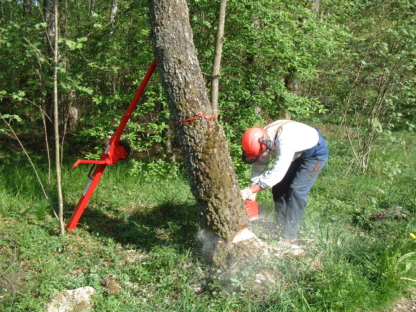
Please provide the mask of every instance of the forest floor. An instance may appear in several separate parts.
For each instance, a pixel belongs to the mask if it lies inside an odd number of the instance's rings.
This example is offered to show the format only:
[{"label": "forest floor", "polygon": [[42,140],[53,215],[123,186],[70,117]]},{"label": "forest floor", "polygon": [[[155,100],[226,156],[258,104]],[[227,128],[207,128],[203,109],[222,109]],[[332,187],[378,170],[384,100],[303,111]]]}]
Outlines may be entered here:
[{"label": "forest floor", "polygon": [[413,290],[411,294],[411,298],[404,297],[402,298],[394,304],[393,308],[393,312],[407,312],[416,311],[416,290]]},{"label": "forest floor", "polygon": [[[300,239],[297,243],[290,246],[269,245],[267,242],[270,238],[276,236],[276,223],[269,218],[264,216],[252,223],[254,230],[259,236],[260,242],[262,242],[264,249],[264,254],[272,254],[281,259],[290,258],[296,258],[301,259],[306,263],[310,263],[312,267],[321,267],[322,263],[316,258],[319,248],[316,241],[312,239]],[[416,288],[409,288],[407,295],[400,298],[387,307],[372,311],[375,312],[416,312]]]},{"label": "forest floor", "polygon": [[[266,311],[327,311],[416,312],[416,268],[415,264],[416,202],[414,195],[416,185],[414,135],[406,134],[406,144],[400,145],[385,139],[377,148],[371,173],[364,175],[358,172],[345,175],[345,147],[338,141],[332,140],[334,153],[329,164],[309,195],[309,203],[299,238],[298,247],[289,251],[279,247],[279,232],[275,223],[274,203],[269,193],[259,194],[258,201],[266,207],[260,220],[250,223],[255,235],[264,244],[265,252],[257,254],[259,260],[252,263],[241,261],[219,274],[218,278],[208,276],[201,255],[201,247],[195,240],[195,234],[200,229],[195,204],[187,179],[179,175],[174,179],[129,174],[132,164],[125,163],[109,169],[86,210],[77,229],[63,239],[59,237],[57,223],[53,218],[49,203],[39,194],[43,194],[32,168],[22,153],[16,153],[0,139],[0,255],[0,310],[29,311],[40,311],[53,295],[62,290],[91,286],[98,291],[92,300],[96,311]],[[71,213],[85,187],[88,169],[72,170],[73,162],[70,158],[64,166],[63,178],[65,194],[64,211]],[[117,282],[124,290],[118,295],[108,295],[109,289],[102,283],[110,274],[117,277]],[[393,206],[410,212],[412,217],[396,216],[373,220],[374,215],[386,216]],[[33,154],[42,180],[48,180],[47,167],[40,155]]]}]

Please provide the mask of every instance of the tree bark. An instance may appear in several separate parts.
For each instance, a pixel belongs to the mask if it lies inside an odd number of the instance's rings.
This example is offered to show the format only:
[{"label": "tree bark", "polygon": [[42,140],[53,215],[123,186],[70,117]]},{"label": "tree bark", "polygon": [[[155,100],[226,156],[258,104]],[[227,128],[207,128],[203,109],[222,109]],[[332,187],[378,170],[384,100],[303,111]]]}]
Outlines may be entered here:
[{"label": "tree bark", "polygon": [[24,0],[23,3],[23,16],[25,16],[25,17],[30,15],[32,11],[32,4],[30,0]]},{"label": "tree bark", "polygon": [[[46,53],[52,60],[54,56],[55,36],[56,32],[55,17],[55,7],[54,9],[55,1],[53,0],[43,0],[43,6],[44,20],[46,24],[46,30],[45,43]],[[45,95],[44,106],[44,110],[50,118],[46,118],[46,127],[45,129],[48,142],[46,143],[50,146],[53,146],[54,142],[52,135],[54,131],[54,125],[52,120],[53,116],[53,91],[48,87]],[[48,68],[47,70],[49,75],[53,80],[53,68]]]},{"label": "tree bark", "polygon": [[215,52],[213,67],[212,75],[211,100],[212,107],[215,114],[217,117],[219,112],[218,107],[219,82],[220,76],[220,68],[222,52],[222,48],[224,39],[224,26],[225,22],[226,8],[227,0],[221,0],[220,6],[218,27],[216,39]]},{"label": "tree bark", "polygon": [[89,13],[91,17],[94,15],[95,11],[96,4],[96,0],[90,0],[90,13]]},{"label": "tree bark", "polygon": [[59,123],[59,116],[58,111],[59,107],[58,98],[58,76],[59,54],[59,49],[58,42],[59,38],[58,25],[59,18],[58,11],[58,0],[55,0],[54,7],[54,14],[55,34],[53,42],[54,42],[54,68],[53,72],[54,96],[54,123],[55,145],[55,160],[58,202],[58,216],[60,228],[60,235],[64,237],[65,231],[63,216],[63,199],[62,190],[61,167],[60,146]]},{"label": "tree bark", "polygon": [[46,24],[47,24],[46,28],[47,34],[46,40],[47,38],[47,46],[49,51],[52,51],[55,43],[54,44],[56,28],[55,21],[55,9],[54,11],[55,1],[53,0],[45,0],[43,1],[44,7],[44,18]]},{"label": "tree bark", "polygon": [[[115,29],[115,25],[116,16],[118,9],[118,0],[114,0],[112,4],[110,12],[110,16],[109,20],[111,24],[111,28],[110,33],[111,37],[114,33]],[[114,39],[110,38],[110,42],[111,41]]]},{"label": "tree bark", "polygon": [[156,1],[150,0],[150,14],[153,43],[156,57],[157,67],[169,105],[171,119],[173,123],[178,123],[174,128],[184,157],[193,195],[198,206],[201,226],[204,230],[202,236],[204,243],[212,243],[210,250],[205,250],[208,260],[213,260],[215,265],[224,265],[228,260],[233,258],[233,253],[240,252],[230,242],[238,231],[248,226],[248,217],[239,192],[237,177],[233,170],[225,135],[222,128],[216,119],[203,117],[188,121],[184,120],[203,114],[212,116],[212,108],[209,101],[200,69],[196,51],[193,41],[193,35],[190,25],[186,0],[160,0]]},{"label": "tree bark", "polygon": [[[49,90],[45,96],[45,106],[44,110],[51,116],[53,116],[53,120],[47,120],[45,129],[46,133],[47,147],[53,145],[55,150],[55,161],[58,203],[58,218],[60,226],[60,233],[63,237],[65,231],[63,219],[63,202],[61,176],[61,152],[59,127],[60,123],[59,114],[58,83],[59,45],[58,47],[59,31],[59,25],[58,4],[59,0],[44,0],[44,19],[47,25],[46,30],[47,52],[53,60],[53,66],[51,74],[51,79],[53,82],[53,90]],[[53,137],[48,135],[54,133]],[[49,139],[52,144],[49,144]]]},{"label": "tree bark", "polygon": [[109,20],[112,25],[115,21],[116,15],[118,8],[118,0],[114,0],[111,7],[110,14],[110,18]]}]

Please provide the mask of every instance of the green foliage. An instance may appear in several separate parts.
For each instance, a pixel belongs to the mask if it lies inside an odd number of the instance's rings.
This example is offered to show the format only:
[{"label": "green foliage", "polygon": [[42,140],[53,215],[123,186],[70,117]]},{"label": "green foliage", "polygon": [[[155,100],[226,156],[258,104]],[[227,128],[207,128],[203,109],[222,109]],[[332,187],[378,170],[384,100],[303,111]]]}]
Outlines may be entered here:
[{"label": "green foliage", "polygon": [[17,115],[6,114],[2,115],[0,112],[0,118],[3,120],[2,125],[0,128],[0,133],[8,133],[10,130],[10,124],[14,121],[20,122],[23,120]]},{"label": "green foliage", "polygon": [[252,123],[255,111],[261,111],[260,116],[264,119],[270,118],[275,119],[281,117],[283,112],[287,110],[296,118],[308,116],[313,112],[321,110],[320,104],[312,99],[300,95],[291,90],[288,81],[296,80],[297,85],[315,76],[317,63],[320,58],[330,55],[331,37],[324,30],[324,24],[313,16],[312,12],[301,3],[271,2],[265,1],[263,5],[251,3],[230,2],[226,33],[227,39],[224,48],[224,59],[222,87],[223,91],[221,100],[224,118],[232,118],[235,114],[232,105],[237,102],[239,114]]},{"label": "green foliage", "polygon": [[367,2],[353,5],[347,1],[324,2],[322,6],[322,14],[327,18],[328,22],[342,25],[342,29],[339,48],[334,51],[330,62],[322,60],[320,65],[323,69],[319,75],[319,79],[311,82],[316,84],[310,87],[312,91],[334,115],[342,116],[341,122],[345,129],[350,129],[349,135],[351,148],[355,151],[354,156],[356,164],[365,172],[369,170],[372,154],[372,146],[382,132],[400,128],[413,129],[413,118],[408,113],[409,103],[415,96],[409,91],[408,84],[412,84],[415,52],[415,44],[414,39],[416,32],[414,10],[414,5],[406,0],[395,0],[379,2]]},{"label": "green foliage", "polygon": [[[374,309],[377,305],[385,304],[394,297],[399,285],[398,281],[406,274],[414,275],[415,271],[409,259],[413,254],[412,252],[402,255],[414,247],[414,243],[402,237],[392,237],[388,244],[375,237],[364,236],[359,240],[346,232],[334,232],[322,232],[317,248],[322,251],[318,260],[322,261],[319,274],[311,270],[305,274],[303,282],[305,287],[317,290],[306,292],[305,297],[311,307],[318,311],[356,311],[358,306]],[[328,300],[331,296],[335,300]],[[326,287],[319,287],[326,284]]]},{"label": "green foliage", "polygon": [[[413,4],[406,0],[358,3],[341,0],[328,2],[320,1],[320,7],[315,7],[312,2],[279,0],[255,2],[228,1],[224,48],[220,85],[220,121],[226,132],[231,154],[238,172],[244,175],[239,158],[239,140],[245,129],[290,115],[296,119],[309,118],[315,114],[330,112],[343,125],[360,129],[350,134],[357,164],[367,171],[369,167],[371,146],[381,133],[394,128],[413,129],[414,101],[414,24]],[[64,132],[68,106],[76,107],[80,118],[75,128],[71,128],[64,141],[71,152],[87,154],[87,158],[98,158],[107,139],[114,131],[152,59],[147,2],[118,1],[118,9],[114,23],[108,23],[112,3],[105,1],[95,8],[72,2],[60,7],[61,17],[59,79],[62,125]],[[51,91],[51,54],[46,38],[47,25],[42,18],[42,3],[35,9],[25,12],[22,2],[3,4],[0,32],[0,66],[6,70],[0,73],[0,98],[3,114],[20,116],[22,120],[16,127],[16,131],[38,142],[44,141],[43,118],[52,117],[47,105]],[[123,135],[136,154],[150,156],[152,162],[162,160],[169,162],[164,144],[169,139],[173,144],[173,153],[177,153],[174,137],[168,129],[170,123],[168,110],[160,84],[155,74]],[[204,73],[211,72],[218,7],[209,0],[189,1],[190,15],[200,65]],[[206,75],[208,89],[211,78]]]},{"label": "green foliage", "polygon": [[154,161],[146,163],[146,162],[132,160],[133,165],[129,172],[129,174],[138,176],[142,179],[146,180],[163,179],[167,179],[165,178],[172,179],[179,178],[181,175],[181,169],[180,164],[176,163],[169,163],[165,161],[161,160]]}]

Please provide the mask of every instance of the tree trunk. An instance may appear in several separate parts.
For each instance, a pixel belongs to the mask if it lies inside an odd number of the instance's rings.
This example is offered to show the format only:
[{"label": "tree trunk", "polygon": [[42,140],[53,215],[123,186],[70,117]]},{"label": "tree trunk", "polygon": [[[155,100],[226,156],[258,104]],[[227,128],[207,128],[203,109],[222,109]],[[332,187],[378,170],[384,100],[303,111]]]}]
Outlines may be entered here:
[{"label": "tree trunk", "polygon": [[[44,20],[46,24],[46,30],[45,43],[46,53],[52,60],[54,56],[55,36],[56,32],[55,17],[55,10],[54,6],[55,4],[54,0],[44,0],[43,3]],[[52,138],[52,134],[54,130],[54,127],[52,119],[53,117],[53,90],[47,88],[45,96],[44,105],[44,111],[51,117],[46,119],[46,132],[49,146],[53,146],[54,142]],[[47,68],[51,78],[53,77],[53,68]]]},{"label": "tree trunk", "polygon": [[25,17],[30,15],[32,11],[32,4],[30,0],[24,0],[23,3],[23,14]]},{"label": "tree trunk", "polygon": [[95,11],[96,4],[96,0],[90,0],[90,16],[92,17],[94,15]]},{"label": "tree trunk", "polygon": [[109,20],[112,25],[115,21],[116,15],[118,8],[118,0],[114,0],[112,4],[112,6],[110,12],[110,18]]},{"label": "tree trunk", "polygon": [[[45,131],[48,135],[54,133],[53,137],[46,136],[48,141],[50,139],[53,144],[55,151],[56,180],[57,184],[58,206],[59,210],[58,214],[58,218],[60,226],[60,234],[64,236],[63,207],[62,187],[61,178],[61,166],[60,133],[59,129],[60,123],[59,115],[58,86],[58,75],[59,53],[58,38],[59,40],[59,25],[58,4],[59,0],[44,0],[44,17],[47,25],[46,30],[46,36],[48,53],[53,60],[53,66],[51,75],[53,82],[53,90],[48,91],[45,97],[45,110],[49,115],[53,116],[53,121],[48,119]],[[52,145],[47,142],[47,146]]]},{"label": "tree trunk", "polygon": [[215,52],[213,67],[212,75],[211,100],[212,107],[214,112],[217,117],[219,112],[218,105],[219,84],[220,74],[220,67],[222,52],[225,19],[226,12],[226,8],[227,0],[221,0],[220,6],[218,27],[216,39]]},{"label": "tree trunk", "polygon": [[[118,10],[118,0],[114,0],[112,4],[110,12],[110,16],[109,20],[111,24],[111,28],[110,33],[111,37],[113,35],[115,30],[115,26],[114,24],[116,19],[116,15]],[[114,39],[110,38],[110,42],[111,41]]]},{"label": "tree trunk", "polygon": [[58,111],[59,107],[58,98],[58,74],[59,50],[58,42],[59,38],[58,25],[59,16],[58,15],[58,0],[55,0],[54,9],[55,34],[54,41],[54,70],[53,74],[54,94],[54,123],[55,145],[55,159],[56,171],[58,203],[58,216],[60,228],[60,232],[61,236],[64,236],[65,232],[63,217],[63,198],[62,193],[61,170],[60,143],[59,126],[59,116]]},{"label": "tree trunk", "polygon": [[54,7],[55,3],[54,0],[44,0],[44,18],[46,24],[47,24],[46,28],[47,34],[46,40],[47,38],[47,46],[49,51],[52,51],[54,44],[56,28],[55,21],[55,12]]},{"label": "tree trunk", "polygon": [[[171,120],[176,123],[175,130],[185,161],[192,191],[198,206],[201,226],[203,230],[201,237],[204,243],[211,244],[205,254],[208,260],[213,260],[214,265],[223,265],[242,251],[236,245],[228,244],[239,230],[247,227],[249,223],[247,214],[239,192],[237,177],[233,170],[225,135],[222,128],[216,119],[209,118],[212,114],[212,108],[209,102],[193,41],[193,35],[190,25],[186,0],[160,0],[156,1],[150,0],[150,12],[152,31],[152,35],[158,70],[169,105]],[[208,116],[192,120],[185,120],[204,114]]]},{"label": "tree trunk", "polygon": [[[56,3],[59,7],[59,19],[56,24],[55,21],[55,0],[44,0],[43,2],[44,8],[43,9],[46,26],[45,46],[46,50],[45,55],[48,55],[51,60],[51,65],[55,56],[55,41],[59,32],[59,38],[64,38],[67,30],[67,15],[66,0],[58,0]],[[55,130],[55,126],[53,121],[54,109],[54,89],[47,87],[45,94],[43,108],[46,114],[51,117],[46,119],[46,130],[49,146],[53,147],[55,143],[53,134]],[[62,93],[60,100],[60,115],[64,117],[59,119],[59,127],[60,135],[64,137],[66,115],[68,110],[68,100]],[[68,60],[62,50],[60,50],[58,55],[61,63],[61,68],[69,69]],[[49,68],[45,66],[45,72],[50,71],[51,81],[54,76],[54,70],[53,65]],[[59,24],[59,30],[57,28]]]}]

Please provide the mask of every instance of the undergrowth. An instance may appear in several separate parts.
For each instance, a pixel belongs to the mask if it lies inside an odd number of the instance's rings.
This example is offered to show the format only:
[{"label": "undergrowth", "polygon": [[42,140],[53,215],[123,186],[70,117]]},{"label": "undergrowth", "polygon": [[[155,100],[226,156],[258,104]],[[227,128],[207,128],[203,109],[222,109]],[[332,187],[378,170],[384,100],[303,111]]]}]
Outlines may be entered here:
[{"label": "undergrowth", "polygon": [[[416,241],[410,234],[416,232],[414,217],[416,206],[415,192],[416,184],[414,138],[399,133],[400,140],[394,142],[381,140],[375,149],[371,170],[365,175],[351,169],[344,142],[328,139],[331,152],[330,159],[310,194],[306,213],[300,236],[303,253],[299,255],[277,253],[275,247],[278,234],[274,224],[273,204],[267,191],[259,195],[258,200],[265,205],[265,212],[260,221],[253,223],[253,231],[268,247],[259,259],[242,267],[236,264],[220,273],[215,279],[208,278],[195,235],[199,231],[198,214],[186,178],[180,174],[161,176],[148,174],[141,176],[138,170],[129,171],[133,166],[129,163],[120,163],[107,169],[76,229],[62,238],[58,235],[58,225],[26,158],[2,147],[0,174],[0,310],[5,311],[43,311],[45,303],[56,293],[62,290],[90,286],[96,290],[93,301],[95,311],[384,311],[389,311],[389,305],[416,284]],[[89,168],[81,166],[73,170],[69,162],[64,165],[63,176],[66,220],[68,220],[88,180],[87,175]],[[410,217],[373,220],[369,216],[397,205],[409,213]],[[101,281],[110,274],[114,275],[122,291],[118,294],[108,294]],[[34,157],[43,181],[47,179],[46,170],[41,158]]]}]

